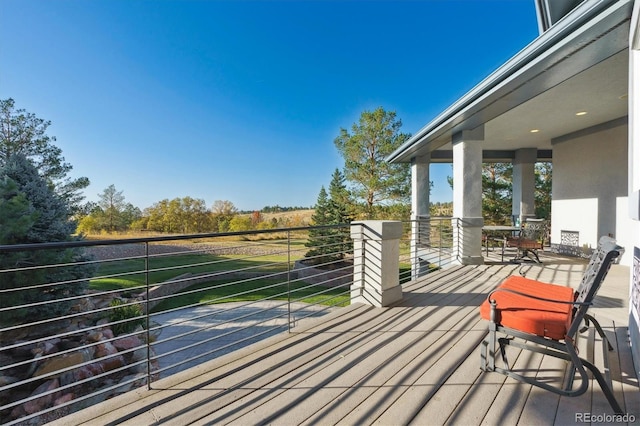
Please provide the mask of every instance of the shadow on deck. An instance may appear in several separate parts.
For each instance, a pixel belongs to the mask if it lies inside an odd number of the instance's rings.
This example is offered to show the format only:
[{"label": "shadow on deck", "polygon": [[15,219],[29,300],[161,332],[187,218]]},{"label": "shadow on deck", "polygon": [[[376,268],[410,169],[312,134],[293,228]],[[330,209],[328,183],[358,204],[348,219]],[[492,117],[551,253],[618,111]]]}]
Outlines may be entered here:
[{"label": "shadow on deck", "polygon": [[[486,334],[487,323],[479,318],[478,307],[492,288],[518,269],[519,265],[495,265],[456,267],[433,273],[404,285],[404,300],[394,306],[383,308],[355,305],[335,311],[323,318],[302,322],[290,333],[273,337],[154,383],[152,390],[138,389],[59,420],[57,424],[329,424],[572,424],[584,413],[600,415],[612,412],[597,383],[579,398],[563,397],[517,382],[495,373],[483,373],[480,369],[479,345]],[[624,298],[628,291],[628,268],[615,266],[603,286],[598,305],[593,311],[617,350],[611,357],[615,395],[628,413],[640,419],[640,394],[632,363],[627,334],[628,312]],[[576,286],[582,274],[583,262],[572,264],[546,264],[544,268],[532,267],[527,276],[540,280]],[[540,355],[516,355],[518,367],[551,381],[563,375],[564,365]],[[593,340],[584,339],[581,355],[601,366],[599,345],[594,351]]]}]

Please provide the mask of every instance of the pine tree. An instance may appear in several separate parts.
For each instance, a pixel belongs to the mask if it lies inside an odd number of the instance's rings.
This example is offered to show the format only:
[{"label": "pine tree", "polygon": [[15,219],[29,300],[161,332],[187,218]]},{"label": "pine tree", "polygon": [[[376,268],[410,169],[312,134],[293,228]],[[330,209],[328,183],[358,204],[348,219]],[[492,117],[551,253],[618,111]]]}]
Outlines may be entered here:
[{"label": "pine tree", "polygon": [[[339,225],[349,223],[351,219],[349,193],[345,185],[345,178],[337,168],[332,177],[328,194],[323,185],[320,191],[312,218],[312,224],[316,226],[331,225]],[[340,228],[329,228],[314,229],[309,232],[309,240],[305,246],[313,248],[304,255],[312,262],[318,264],[329,263],[341,259],[352,250],[350,235]]]},{"label": "pine tree", "polygon": [[407,203],[410,197],[410,169],[408,164],[394,164],[386,161],[387,156],[409,139],[410,135],[401,132],[402,121],[397,119],[395,111],[386,111],[381,106],[373,111],[362,111],[358,122],[352,125],[351,131],[341,128],[339,136],[334,140],[334,144],[344,158],[345,163],[344,172],[346,178],[352,186],[352,193],[356,199],[364,203],[364,215],[368,218],[374,218],[376,214],[375,210],[377,206],[393,203]]},{"label": "pine tree", "polygon": [[64,200],[70,209],[77,211],[81,209],[80,204],[84,197],[81,191],[90,185],[89,178],[83,177],[73,179],[68,176],[73,167],[65,161],[61,149],[55,145],[56,137],[46,134],[51,122],[37,117],[36,115],[23,109],[16,109],[14,99],[0,99],[0,167],[5,166],[14,155],[24,155],[36,168],[47,183],[53,186],[57,195]]},{"label": "pine tree", "polygon": [[[310,262],[316,264],[324,262],[323,255],[327,253],[326,244],[326,229],[313,229],[309,231],[309,238],[305,245],[307,247],[312,247],[305,255],[305,257],[310,259]],[[324,186],[322,186],[317,199],[314,213],[311,218],[312,226],[321,226],[328,225],[330,219],[328,213],[328,209],[329,199]]]},{"label": "pine tree", "polygon": [[329,188],[329,193],[328,214],[330,223],[337,224],[348,223],[351,219],[352,215],[350,212],[352,205],[349,199],[349,193],[345,184],[345,176],[336,168],[332,176]]},{"label": "pine tree", "polygon": [[536,164],[535,169],[535,213],[537,218],[551,219],[552,184],[552,162],[542,162]]},{"label": "pine tree", "polygon": [[[80,249],[56,249],[46,250],[13,252],[0,257],[0,270],[18,269],[19,270],[0,273],[0,289],[2,293],[0,300],[0,308],[4,308],[27,304],[36,304],[28,308],[14,309],[3,312],[0,322],[6,324],[49,318],[67,313],[74,300],[58,301],[83,294],[94,267],[78,265],[70,267],[60,267],[27,269],[23,267],[54,265],[89,260]],[[3,230],[0,234],[0,244],[19,244],[69,241],[74,240],[75,225],[70,219],[70,211],[66,202],[58,196],[29,160],[23,155],[13,155],[0,169],[0,198]],[[63,282],[49,286],[45,284]]]},{"label": "pine tree", "polygon": [[[329,199],[327,208],[328,224],[345,224],[351,222],[353,205],[350,203],[349,192],[346,188],[344,176],[337,168],[332,176],[329,188]],[[350,235],[343,230],[343,229],[326,229],[329,243],[337,258],[343,259],[346,254],[352,250]]]},{"label": "pine tree", "polygon": [[486,223],[491,224],[505,224],[504,221],[511,217],[512,203],[512,163],[484,163],[482,173],[483,186],[482,207],[483,213]]}]

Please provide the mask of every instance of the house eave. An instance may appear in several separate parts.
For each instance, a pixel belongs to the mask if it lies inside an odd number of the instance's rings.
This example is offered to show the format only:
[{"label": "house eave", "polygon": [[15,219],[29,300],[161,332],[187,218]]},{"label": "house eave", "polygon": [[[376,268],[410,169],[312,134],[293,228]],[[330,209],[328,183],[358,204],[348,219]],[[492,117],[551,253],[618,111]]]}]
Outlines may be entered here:
[{"label": "house eave", "polygon": [[631,15],[633,0],[587,0],[486,78],[420,130],[404,144],[386,158],[390,162],[410,162],[413,157],[427,155],[449,142],[454,133],[464,130],[472,130],[523,102],[528,100],[601,61],[628,47],[628,25]]}]

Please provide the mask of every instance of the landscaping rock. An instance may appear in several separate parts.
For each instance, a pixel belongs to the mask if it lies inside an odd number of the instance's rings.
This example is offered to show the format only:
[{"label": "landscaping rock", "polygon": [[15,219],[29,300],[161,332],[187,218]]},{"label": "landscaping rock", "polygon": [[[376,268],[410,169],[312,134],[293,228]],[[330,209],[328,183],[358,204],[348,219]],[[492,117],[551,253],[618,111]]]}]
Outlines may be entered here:
[{"label": "landscaping rock", "polygon": [[54,400],[53,405],[56,406],[63,404],[72,400],[76,397],[74,393],[66,393]]},{"label": "landscaping rock", "polygon": [[119,368],[125,365],[125,361],[123,357],[121,356],[115,356],[117,357],[108,358],[101,361],[100,360],[100,364],[102,368],[105,372]]},{"label": "landscaping rock", "polygon": [[18,382],[18,381],[21,380],[16,377],[5,375],[0,375],[0,387],[3,386]]},{"label": "landscaping rock", "polygon": [[113,341],[113,345],[115,346],[118,351],[122,351],[142,346],[144,346],[144,342],[136,336],[131,336],[123,338]]},{"label": "landscaping rock", "polygon": [[102,334],[105,340],[106,339],[113,339],[114,335],[113,331],[109,328],[106,328],[102,330]]},{"label": "landscaping rock", "polygon": [[[26,402],[23,406],[24,411],[28,414],[32,414],[43,410],[47,408],[52,404],[53,398],[53,394],[48,394],[30,401]],[[59,383],[58,379],[55,379],[47,381],[41,385],[33,392],[31,396],[33,396],[47,392],[49,392],[59,387]]]},{"label": "landscaping rock", "polygon": [[78,351],[51,358],[44,361],[40,367],[36,370],[33,376],[36,377],[81,364],[91,360],[91,357],[87,350]]},{"label": "landscaping rock", "polygon": [[103,340],[104,338],[103,332],[99,331],[95,331],[91,332],[85,336],[85,340],[88,342],[97,342]]},{"label": "landscaping rock", "polygon": [[111,355],[115,354],[119,351],[118,350],[113,344],[109,342],[105,342],[105,343],[98,344],[96,347],[95,353],[95,357],[98,358],[102,358]]}]

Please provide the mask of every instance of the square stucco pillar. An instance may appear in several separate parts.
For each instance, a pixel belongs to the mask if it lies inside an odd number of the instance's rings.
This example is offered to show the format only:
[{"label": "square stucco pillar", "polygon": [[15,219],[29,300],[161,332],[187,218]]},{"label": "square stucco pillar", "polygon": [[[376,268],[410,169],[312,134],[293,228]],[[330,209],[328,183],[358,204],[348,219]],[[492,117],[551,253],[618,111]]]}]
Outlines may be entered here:
[{"label": "square stucco pillar", "polygon": [[354,282],[351,288],[351,303],[363,303],[377,307],[384,307],[402,299],[402,291],[399,280],[399,243],[402,233],[402,223],[398,221],[361,221],[351,223],[351,236],[354,241]]},{"label": "square stucco pillar", "polygon": [[512,215],[519,218],[522,223],[528,217],[532,218],[535,217],[535,164],[537,157],[537,148],[525,148],[516,150],[513,165],[513,177],[512,181],[513,185],[512,211]]},{"label": "square stucco pillar", "polygon": [[412,279],[416,279],[423,274],[429,271],[429,263],[420,252],[426,251],[430,244],[430,182],[429,178],[430,156],[412,157],[411,164],[411,219],[412,227],[411,250]]},{"label": "square stucco pillar", "polygon": [[484,137],[484,129],[481,127],[472,131],[464,131],[454,134],[452,139],[453,151],[453,216],[452,220],[453,232],[453,245],[452,262],[457,264],[470,265],[484,264],[484,260],[482,256],[482,228],[483,224],[482,209],[482,141]]}]

